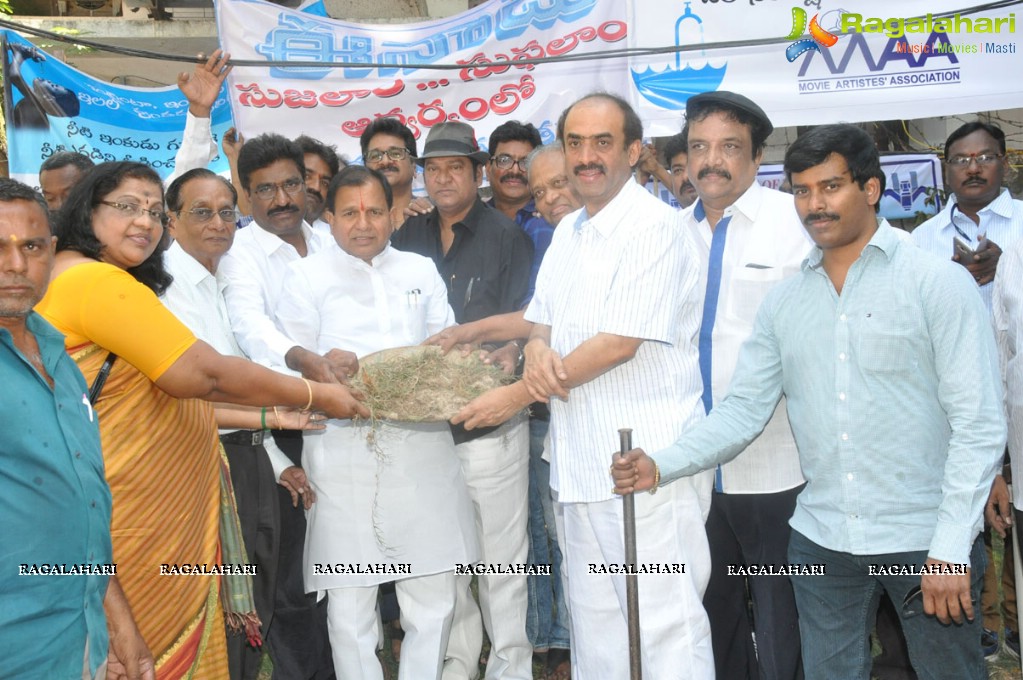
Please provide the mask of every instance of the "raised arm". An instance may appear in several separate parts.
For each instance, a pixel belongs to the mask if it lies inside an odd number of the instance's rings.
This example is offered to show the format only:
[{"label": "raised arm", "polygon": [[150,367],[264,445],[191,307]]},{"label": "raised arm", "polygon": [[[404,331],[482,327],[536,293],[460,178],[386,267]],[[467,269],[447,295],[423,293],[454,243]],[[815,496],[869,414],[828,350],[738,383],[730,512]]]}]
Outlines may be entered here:
[{"label": "raised arm", "polygon": [[217,153],[217,148],[212,139],[211,126],[211,110],[218,97],[224,81],[232,68],[228,63],[230,55],[218,49],[204,61],[197,63],[193,71],[179,73],[177,81],[178,87],[189,103],[189,107],[185,128],[182,135],[182,144],[175,157],[174,171],[167,180],[168,185],[177,177],[192,169],[199,167],[207,167]]},{"label": "raised arm", "polygon": [[251,204],[247,194],[242,187],[238,170],[238,155],[245,141],[244,137],[238,129],[232,126],[225,134],[222,140],[222,149],[228,161],[232,183],[238,190],[238,199],[237,206],[241,215],[251,215]]}]

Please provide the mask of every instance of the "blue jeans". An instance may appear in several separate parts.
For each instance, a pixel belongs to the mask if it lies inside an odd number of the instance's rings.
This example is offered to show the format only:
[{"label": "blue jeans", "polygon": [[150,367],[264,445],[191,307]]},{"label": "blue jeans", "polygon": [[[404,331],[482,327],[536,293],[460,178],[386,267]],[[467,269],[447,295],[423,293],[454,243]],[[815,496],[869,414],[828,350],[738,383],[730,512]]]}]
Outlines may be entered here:
[{"label": "blue jeans", "polygon": [[918,575],[869,575],[869,565],[922,565],[927,557],[926,551],[873,555],[854,555],[829,550],[814,543],[798,532],[792,531],[788,554],[790,564],[826,564],[826,575],[791,576],[798,611],[804,668],[806,680],[869,680],[871,664],[869,633],[873,627],[882,590],[887,591],[899,613],[913,668],[921,679],[982,680],[989,676],[980,645],[982,620],[979,603],[985,565],[984,544],[978,536],[971,550],[971,593],[975,618],[962,624],[943,625],[934,617],[921,613],[908,617],[903,614],[903,602],[908,592],[921,583]]},{"label": "blue jeans", "polygon": [[551,565],[551,576],[527,575],[528,601],[526,628],[528,639],[534,648],[569,648],[568,614],[561,574],[562,555],[557,539],[550,485],[550,464],[542,459],[543,447],[549,424],[546,420],[531,418],[529,422],[530,442],[529,491],[528,495],[529,511],[528,523],[529,531],[529,564]]}]

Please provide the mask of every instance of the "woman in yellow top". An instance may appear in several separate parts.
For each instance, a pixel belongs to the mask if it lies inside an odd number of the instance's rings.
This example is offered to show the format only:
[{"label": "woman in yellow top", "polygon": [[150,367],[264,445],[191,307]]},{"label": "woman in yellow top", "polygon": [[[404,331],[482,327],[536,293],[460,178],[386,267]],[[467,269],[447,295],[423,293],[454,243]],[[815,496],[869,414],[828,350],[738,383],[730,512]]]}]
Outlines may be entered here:
[{"label": "woman in yellow top", "polygon": [[110,353],[117,355],[95,407],[100,425],[106,474],[113,496],[112,538],[117,572],[139,628],[156,661],[158,679],[188,677],[218,680],[228,677],[223,617],[218,598],[219,579],[215,576],[169,576],[160,574],[180,565],[193,570],[221,563],[218,535],[220,501],[218,437],[211,401],[257,406],[276,404],[319,409],[338,419],[368,414],[343,385],[314,383],[282,375],[241,359],[223,356],[198,339],[167,310],[157,297],[172,280],[163,268],[161,246],[166,220],[161,179],[149,166],[127,161],[97,165],[74,187],[60,214],[57,253],[49,290],[36,309],[65,335],[67,349],[91,385]]}]

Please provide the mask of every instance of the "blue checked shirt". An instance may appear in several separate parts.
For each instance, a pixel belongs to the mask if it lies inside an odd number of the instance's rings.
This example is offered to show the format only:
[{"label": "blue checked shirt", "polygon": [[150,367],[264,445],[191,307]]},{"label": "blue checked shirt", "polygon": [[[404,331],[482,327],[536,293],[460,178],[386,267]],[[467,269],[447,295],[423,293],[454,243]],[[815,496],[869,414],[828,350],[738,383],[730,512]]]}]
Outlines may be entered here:
[{"label": "blue checked shirt", "polygon": [[892,227],[883,222],[857,261],[851,266],[840,297],[823,269],[821,249],[815,247],[799,273],[775,287],[760,307],[752,335],[742,348],[728,394],[703,422],[686,432],[674,445],[653,454],[665,481],[707,469],[736,456],[765,427],[783,391],[807,483],[789,524],[813,542],[830,550],[862,555],[927,550],[930,557],[958,564],[968,563],[971,544],[983,525],[982,510],[1007,440],[997,353],[988,314],[967,271],[901,242]]}]

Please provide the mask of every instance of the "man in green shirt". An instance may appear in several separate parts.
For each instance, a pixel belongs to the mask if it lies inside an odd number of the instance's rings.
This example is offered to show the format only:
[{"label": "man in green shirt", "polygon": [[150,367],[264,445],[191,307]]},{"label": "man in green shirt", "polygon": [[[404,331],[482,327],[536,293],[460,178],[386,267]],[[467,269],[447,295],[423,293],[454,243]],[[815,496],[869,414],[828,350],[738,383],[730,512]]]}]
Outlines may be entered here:
[{"label": "man in green shirt", "polygon": [[107,669],[128,678],[155,678],[152,656],[138,632],[126,600],[117,581],[110,536],[111,495],[105,478],[98,427],[82,374],[64,350],[64,337],[32,309],[46,291],[53,262],[55,245],[43,196],[17,181],[0,179],[0,370],[5,388],[0,392],[0,516],[4,525],[5,547],[0,552],[0,650],[4,676],[73,679],[106,677]]}]

